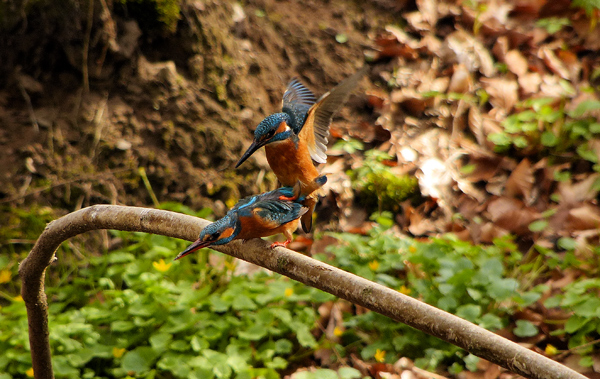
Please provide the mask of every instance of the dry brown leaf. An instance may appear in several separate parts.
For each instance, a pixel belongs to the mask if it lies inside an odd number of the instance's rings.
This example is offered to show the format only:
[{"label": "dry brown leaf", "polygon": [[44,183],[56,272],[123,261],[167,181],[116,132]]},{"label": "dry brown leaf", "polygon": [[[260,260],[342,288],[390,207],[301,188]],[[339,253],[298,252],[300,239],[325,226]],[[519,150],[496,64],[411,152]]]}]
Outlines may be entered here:
[{"label": "dry brown leaf", "polygon": [[448,53],[448,50],[444,51],[443,47],[443,42],[439,39],[432,33],[428,33],[420,40],[418,49],[428,54],[432,54],[438,57],[438,58],[443,57],[444,53]]},{"label": "dry brown leaf", "polygon": [[492,57],[488,50],[476,39],[471,35],[463,30],[459,29],[447,37],[446,42],[448,46],[455,54],[458,62],[464,64],[471,73],[478,70],[487,77],[491,77],[495,75],[496,71]]},{"label": "dry brown leaf", "polygon": [[542,81],[541,76],[537,73],[527,73],[519,77],[518,78],[518,83],[522,92],[524,95],[535,94],[539,92],[540,85]]},{"label": "dry brown leaf", "polygon": [[526,58],[522,55],[520,51],[516,50],[510,50],[505,57],[505,62],[509,70],[519,77],[520,77],[526,74],[528,70],[528,63]]},{"label": "dry brown leaf", "polygon": [[575,94],[568,90],[561,84],[561,80],[558,76],[554,75],[542,75],[542,81],[540,85],[540,96],[556,98],[572,98]]},{"label": "dry brown leaf", "polygon": [[475,137],[477,141],[480,146],[485,146],[487,138],[483,130],[483,117],[480,110],[477,106],[474,105],[470,107],[467,122],[469,128]]},{"label": "dry brown leaf", "polygon": [[450,83],[448,87],[448,92],[453,93],[465,93],[473,91],[473,79],[470,72],[469,72],[464,64],[459,64],[455,65],[453,74],[451,78]]},{"label": "dry brown leaf", "polygon": [[598,26],[592,30],[590,27],[590,20],[586,17],[582,17],[580,18],[571,20],[571,25],[579,37],[584,39],[582,45],[588,49],[592,51],[596,51],[600,50],[600,33],[598,33]]},{"label": "dry brown leaf", "polygon": [[399,27],[392,25],[385,26],[385,30],[389,33],[400,43],[406,45],[415,50],[420,48],[420,42],[411,36]]},{"label": "dry brown leaf", "polygon": [[413,212],[409,218],[410,224],[408,228],[409,232],[414,236],[428,235],[429,234],[437,231],[435,226],[431,218],[425,216],[418,212]]},{"label": "dry brown leaf", "polygon": [[482,157],[478,158],[474,157],[470,157],[469,164],[475,165],[475,169],[468,175],[468,179],[475,183],[481,181],[487,181],[494,177],[498,171],[500,166],[501,158],[497,157],[496,158]]},{"label": "dry brown leaf", "polygon": [[499,196],[503,195],[504,188],[506,180],[507,180],[508,176],[507,174],[500,174],[489,179],[487,182],[485,187],[487,192],[493,195]]},{"label": "dry brown leaf", "polygon": [[542,59],[548,68],[554,73],[558,75],[564,79],[570,79],[569,72],[564,63],[558,58],[552,50],[547,47],[541,47],[538,52],[538,57]]},{"label": "dry brown leaf", "polygon": [[519,163],[514,171],[510,175],[506,183],[505,192],[507,196],[515,197],[522,196],[527,204],[530,204],[532,187],[535,181],[530,161],[526,158]]},{"label": "dry brown leaf", "polygon": [[531,233],[528,228],[529,224],[538,218],[539,214],[534,210],[525,206],[523,202],[517,199],[508,198],[504,197],[500,197],[490,202],[487,209],[492,220],[497,226],[519,235],[526,235]]},{"label": "dry brown leaf", "polygon": [[517,81],[503,78],[482,78],[481,80],[484,85],[486,90],[490,96],[490,102],[495,108],[499,108],[507,113],[511,111],[519,99],[518,96],[518,86]]},{"label": "dry brown leaf", "polygon": [[506,36],[501,36],[499,37],[498,37],[492,49],[492,52],[500,62],[504,62],[505,64],[506,59],[506,55],[508,51],[509,47],[508,37]]},{"label": "dry brown leaf", "polygon": [[502,371],[501,367],[495,364],[490,364],[485,371],[485,373],[483,379],[497,379]]},{"label": "dry brown leaf", "polygon": [[411,27],[415,30],[420,31],[429,31],[431,28],[430,24],[425,20],[423,14],[417,11],[416,12],[404,13],[403,16]]},{"label": "dry brown leaf", "polygon": [[571,209],[568,216],[569,227],[574,230],[581,230],[596,229],[600,227],[600,210],[597,206],[593,206],[589,204],[586,204],[578,208]]},{"label": "dry brown leaf", "polygon": [[419,11],[422,14],[424,21],[428,23],[432,28],[436,25],[438,18],[438,0],[416,0],[416,4]]},{"label": "dry brown leaf", "polygon": [[558,55],[559,59],[563,62],[569,72],[569,77],[571,81],[575,83],[579,82],[580,73],[582,68],[580,61],[576,54],[571,51],[567,50],[559,50]]},{"label": "dry brown leaf", "polygon": [[570,181],[564,182],[560,182],[558,186],[558,190],[561,199],[561,203],[565,205],[570,205],[594,199],[598,195],[598,190],[593,188],[596,181],[600,178],[600,174],[592,174],[583,180],[574,184]]},{"label": "dry brown leaf", "polygon": [[392,91],[390,98],[393,103],[400,104],[406,112],[407,111],[410,115],[416,116],[420,116],[425,110],[429,106],[433,105],[433,98],[424,98],[417,90],[410,88],[403,88],[401,89]]},{"label": "dry brown leaf", "polygon": [[533,16],[538,16],[540,9],[545,5],[548,0],[514,0],[515,11],[522,13],[529,14]]}]

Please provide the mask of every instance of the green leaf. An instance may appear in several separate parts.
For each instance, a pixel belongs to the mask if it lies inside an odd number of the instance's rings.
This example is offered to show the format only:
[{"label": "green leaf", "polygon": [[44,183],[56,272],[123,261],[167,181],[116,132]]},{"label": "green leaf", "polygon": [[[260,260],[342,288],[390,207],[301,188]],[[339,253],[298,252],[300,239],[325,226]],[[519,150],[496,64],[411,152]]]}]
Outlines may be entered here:
[{"label": "green leaf", "polygon": [[328,369],[318,369],[314,372],[315,378],[324,379],[339,379],[339,377],[336,371]]},{"label": "green leaf", "polygon": [[532,323],[526,320],[517,320],[516,323],[517,327],[513,329],[513,332],[516,336],[521,337],[530,337],[534,336],[538,334],[538,328]]},{"label": "green leaf", "polygon": [[310,332],[310,330],[307,325],[298,322],[294,322],[295,325],[292,328],[296,333],[299,343],[304,347],[313,348],[317,346],[317,343],[313,336]]},{"label": "green leaf", "polygon": [[169,345],[169,349],[172,350],[180,352],[184,352],[189,350],[190,349],[190,345],[184,340],[176,340]]},{"label": "green leaf", "polygon": [[464,361],[468,370],[474,372],[478,370],[477,365],[480,359],[480,358],[472,354],[470,354],[464,358]]},{"label": "green leaf", "polygon": [[346,43],[348,41],[348,37],[347,35],[343,33],[340,33],[335,36],[336,41],[341,44]]},{"label": "green leaf", "polygon": [[293,347],[293,346],[292,342],[286,339],[280,339],[275,342],[275,351],[280,354],[287,354],[291,352]]},{"label": "green leaf", "polygon": [[113,264],[121,264],[134,261],[135,259],[135,255],[131,253],[117,251],[110,254],[108,254],[107,259],[106,259],[108,263]]},{"label": "green leaf", "polygon": [[131,330],[135,327],[134,323],[130,321],[115,321],[111,323],[111,330],[115,332],[125,332]]},{"label": "green leaf", "polygon": [[149,370],[154,362],[157,356],[155,351],[150,347],[144,346],[140,346],[131,351],[128,351],[123,357],[121,365],[121,368],[127,372],[132,371],[136,373],[142,373]]},{"label": "green leaf", "polygon": [[199,352],[205,349],[209,348],[210,344],[207,340],[197,335],[194,335],[190,343],[192,348],[195,352]]},{"label": "green leaf", "polygon": [[555,170],[554,173],[554,178],[555,180],[560,182],[564,182],[568,181],[571,177],[571,173],[568,171],[561,171]]},{"label": "green leaf", "polygon": [[577,147],[576,150],[579,156],[584,159],[594,163],[598,162],[598,157],[594,151],[590,149],[588,145],[586,144],[582,144]]},{"label": "green leaf", "polygon": [[249,369],[250,367],[248,363],[244,358],[239,355],[235,355],[233,356],[229,356],[227,359],[227,364],[237,373],[244,371]]},{"label": "green leaf", "polygon": [[232,373],[232,369],[227,363],[223,362],[217,362],[214,366],[212,371],[216,377],[222,379],[229,379]]},{"label": "green leaf", "polygon": [[267,335],[267,328],[264,327],[264,325],[259,325],[257,324],[245,330],[239,331],[238,335],[240,338],[248,340],[255,341],[259,340]]},{"label": "green leaf", "polygon": [[465,305],[459,306],[456,311],[457,316],[467,320],[473,322],[480,316],[481,312],[481,308],[479,305],[471,304],[467,304]]},{"label": "green leaf", "polygon": [[557,245],[561,248],[565,250],[571,250],[571,251],[575,249],[577,244],[575,240],[571,238],[566,237],[562,237],[557,241]]},{"label": "green leaf", "polygon": [[502,328],[503,327],[503,323],[501,318],[496,315],[489,313],[486,314],[480,318],[479,322],[479,326],[489,330],[498,330]]},{"label": "green leaf", "polygon": [[284,358],[280,357],[274,357],[271,362],[266,362],[265,365],[267,367],[276,370],[281,370],[287,368],[288,364],[288,363]]},{"label": "green leaf", "polygon": [[356,369],[351,367],[340,367],[338,370],[339,379],[357,379],[362,378],[362,375],[359,370]]},{"label": "green leaf", "polygon": [[564,26],[568,26],[571,24],[569,19],[567,18],[549,17],[551,18],[546,18],[536,21],[536,26],[546,29],[549,34],[553,34],[561,30]]},{"label": "green leaf", "polygon": [[[579,118],[583,116],[588,112],[599,110],[600,110],[600,101],[596,100],[587,100],[583,101],[578,105],[574,111],[573,111],[568,115],[574,118]],[[574,4],[576,1],[578,0],[574,0]]]},{"label": "green leaf", "polygon": [[232,304],[232,308],[235,310],[253,310],[258,309],[256,305],[249,297],[245,295],[239,294],[233,300]]},{"label": "green leaf", "polygon": [[540,232],[544,230],[548,225],[548,221],[546,220],[538,220],[529,224],[529,230],[533,232]]},{"label": "green leaf", "polygon": [[493,133],[488,136],[488,140],[494,144],[495,145],[501,147],[508,146],[510,145],[512,141],[510,137],[507,134],[503,133]]},{"label": "green leaf", "polygon": [[561,296],[554,296],[549,298],[544,301],[544,306],[547,308],[554,308],[559,306],[561,302],[562,298]]},{"label": "green leaf", "polygon": [[161,351],[166,350],[168,346],[172,339],[172,335],[171,334],[163,333],[156,333],[151,336],[149,340],[152,347],[156,351]]},{"label": "green leaf", "polygon": [[528,146],[529,144],[527,140],[524,136],[518,136],[513,139],[513,143],[516,147],[520,148],[524,148]]},{"label": "green leaf", "polygon": [[589,319],[595,317],[600,316],[599,311],[600,313],[600,299],[596,297],[591,297],[581,303],[576,305],[572,308],[575,314],[582,317]]},{"label": "green leaf", "polygon": [[515,294],[518,287],[518,283],[515,279],[511,278],[505,278],[503,279],[497,280],[492,283],[488,286],[488,294],[495,300],[499,301],[504,300]]},{"label": "green leaf", "polygon": [[558,137],[553,133],[549,131],[544,131],[541,136],[540,141],[544,146],[549,147],[553,147],[557,145],[559,141]]},{"label": "green leaf", "polygon": [[594,361],[592,357],[590,356],[584,356],[578,362],[580,366],[585,367],[591,367],[594,365]]}]

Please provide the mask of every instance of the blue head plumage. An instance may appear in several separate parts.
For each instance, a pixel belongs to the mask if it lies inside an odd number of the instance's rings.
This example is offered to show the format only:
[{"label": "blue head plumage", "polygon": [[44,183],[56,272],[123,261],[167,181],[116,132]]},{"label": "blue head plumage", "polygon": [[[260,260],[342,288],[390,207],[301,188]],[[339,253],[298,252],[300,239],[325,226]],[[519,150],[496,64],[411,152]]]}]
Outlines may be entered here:
[{"label": "blue head plumage", "polygon": [[226,216],[219,220],[208,225],[201,231],[198,239],[175,258],[175,260],[179,259],[199,249],[213,245],[222,245],[232,241],[239,233],[239,229],[237,225],[235,217],[229,213]]},{"label": "blue head plumage", "polygon": [[269,143],[285,140],[293,136],[293,132],[291,128],[288,127],[283,130],[278,130],[281,124],[284,122],[289,125],[291,121],[290,115],[286,113],[276,113],[271,115],[270,115],[261,121],[258,125],[254,133],[254,140],[250,146],[237,163],[235,167],[238,167],[259,148]]}]

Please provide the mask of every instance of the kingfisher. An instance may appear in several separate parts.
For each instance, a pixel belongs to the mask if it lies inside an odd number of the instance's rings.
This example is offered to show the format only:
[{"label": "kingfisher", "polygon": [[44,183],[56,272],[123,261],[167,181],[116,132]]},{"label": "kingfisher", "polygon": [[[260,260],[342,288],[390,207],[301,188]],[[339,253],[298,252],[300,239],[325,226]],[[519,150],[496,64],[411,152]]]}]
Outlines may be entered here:
[{"label": "kingfisher", "polygon": [[[284,187],[265,193],[248,197],[241,200],[221,219],[206,226],[201,232],[198,239],[177,256],[175,261],[199,249],[213,245],[222,245],[237,239],[246,240],[274,235],[280,233],[284,234],[286,241],[273,243],[270,247],[282,246],[286,248],[292,239],[292,234],[298,227],[297,220],[309,210],[303,204],[305,198],[301,193],[301,187],[298,182],[294,187]],[[313,180],[320,186],[325,184],[327,180],[326,176],[322,176]]]},{"label": "kingfisher", "polygon": [[302,215],[301,222],[303,230],[308,233],[312,227],[312,214],[318,199],[317,189],[321,187],[316,179],[320,177],[319,173],[313,161],[317,163],[325,163],[327,159],[326,153],[329,134],[329,127],[333,117],[345,103],[351,93],[367,70],[366,66],[340,83],[330,91],[326,93],[317,100],[314,94],[299,81],[295,77],[290,81],[283,96],[282,107],[282,112],[270,115],[260,122],[255,130],[253,141],[236,165],[236,169],[258,149],[264,146],[268,163],[283,186],[292,186],[299,181],[301,186],[301,192],[306,198],[303,204],[308,210]]}]

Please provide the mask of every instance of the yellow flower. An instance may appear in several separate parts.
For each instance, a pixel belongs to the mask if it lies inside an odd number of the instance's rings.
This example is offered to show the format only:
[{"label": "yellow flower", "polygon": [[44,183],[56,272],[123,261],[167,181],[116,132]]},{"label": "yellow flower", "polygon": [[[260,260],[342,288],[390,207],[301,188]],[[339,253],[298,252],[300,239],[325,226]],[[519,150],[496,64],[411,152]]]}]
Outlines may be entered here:
[{"label": "yellow flower", "polygon": [[417,250],[417,248],[416,247],[411,245],[409,248],[409,252],[411,253],[415,253]]},{"label": "yellow flower", "polygon": [[379,349],[377,349],[375,354],[374,357],[377,362],[384,362],[386,353],[386,351],[383,351]]},{"label": "yellow flower", "polygon": [[238,201],[234,198],[229,198],[225,203],[228,208],[231,208],[235,206],[237,202]]},{"label": "yellow flower", "polygon": [[5,270],[0,271],[0,283],[6,283],[10,281],[12,276],[11,271],[7,269],[3,269]]},{"label": "yellow flower", "polygon": [[333,332],[334,336],[339,337],[341,337],[342,336],[344,332],[340,327],[337,326],[335,327]]},{"label": "yellow flower", "polygon": [[172,265],[172,263],[165,263],[164,259],[161,259],[158,261],[153,262],[153,267],[157,270],[161,272],[165,272],[170,269],[170,268]]},{"label": "yellow flower", "polygon": [[21,295],[19,295],[15,297],[14,296],[13,301],[18,302],[24,302],[24,301]]},{"label": "yellow flower", "polygon": [[226,260],[224,262],[225,267],[230,271],[234,271],[236,267],[236,262],[234,261],[230,262]]},{"label": "yellow flower", "polygon": [[126,350],[125,348],[121,348],[113,347],[112,353],[115,358],[121,358],[125,352]]},{"label": "yellow flower", "polygon": [[372,271],[376,271],[379,267],[379,262],[375,260],[368,263],[369,266]]},{"label": "yellow flower", "polygon": [[403,294],[405,295],[409,295],[410,294],[412,290],[404,285],[402,285],[398,291]]},{"label": "yellow flower", "polygon": [[294,291],[293,288],[286,288],[285,292],[284,293],[285,297],[289,297],[293,295]]},{"label": "yellow flower", "polygon": [[34,377],[34,371],[32,366],[31,368],[26,371],[26,375],[29,377]]},{"label": "yellow flower", "polygon": [[559,352],[557,348],[550,344],[547,344],[545,351],[546,355],[551,356],[558,354],[558,352]]}]

